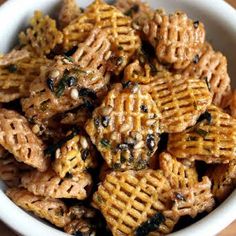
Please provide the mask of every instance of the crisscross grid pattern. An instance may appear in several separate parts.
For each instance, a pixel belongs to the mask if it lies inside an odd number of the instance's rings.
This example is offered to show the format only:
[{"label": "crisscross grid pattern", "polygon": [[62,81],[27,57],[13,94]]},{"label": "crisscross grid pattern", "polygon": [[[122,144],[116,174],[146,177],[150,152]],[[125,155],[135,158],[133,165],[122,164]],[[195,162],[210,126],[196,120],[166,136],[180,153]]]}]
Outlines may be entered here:
[{"label": "crisscross grid pattern", "polygon": [[[189,215],[194,218],[197,214],[206,211],[210,212],[213,208],[215,203],[213,196],[211,192],[211,182],[208,177],[204,176],[201,182],[195,184],[194,186],[181,189],[175,189],[173,193],[172,192],[173,196],[174,204],[171,210],[180,216]],[[184,200],[180,199],[176,199],[176,193],[181,194],[179,195],[183,196]]]},{"label": "crisscross grid pattern", "polygon": [[64,48],[67,50],[75,46],[84,41],[88,34],[94,27],[98,27],[107,32],[109,40],[118,47],[122,47],[122,51],[124,55],[122,67],[126,65],[128,59],[132,56],[136,49],[140,47],[140,41],[139,37],[135,33],[135,32],[131,27],[131,19],[125,16],[118,10],[113,6],[107,4],[100,0],[96,0],[93,4],[89,6],[84,14],[79,17],[69,25],[63,30],[64,36]]},{"label": "crisscross grid pattern", "polygon": [[[98,148],[109,167],[115,168],[117,167],[123,169],[141,169],[145,167],[149,159],[155,151],[159,140],[158,133],[160,132],[159,127],[159,113],[154,102],[149,94],[140,92],[140,90],[136,93],[132,93],[130,89],[125,90],[121,90],[117,87],[110,91],[100,107],[93,112],[93,117],[86,123],[86,130],[92,141]],[[104,112],[108,114],[105,115],[109,121],[107,127],[103,127]],[[153,145],[150,149],[148,146],[148,138],[151,134],[152,144]],[[121,148],[118,146],[124,144],[128,145],[129,142],[133,147]],[[110,143],[108,145],[104,144],[104,140],[106,140]],[[141,111],[143,106],[147,111]]]},{"label": "crisscross grid pattern", "polygon": [[211,93],[212,91],[213,97],[213,103],[220,106],[222,103],[223,98],[229,93],[230,89],[230,79],[227,70],[227,60],[225,56],[223,56],[223,54],[219,52],[215,52],[212,48],[208,43],[206,43],[203,50],[198,63],[192,63],[185,69],[184,74],[185,74],[191,77],[196,77],[209,82],[210,88]]},{"label": "crisscross grid pattern", "polygon": [[75,0],[63,0],[61,8],[59,14],[58,19],[60,27],[60,28],[64,28],[65,27],[71,22],[78,17],[81,13],[81,11]]},{"label": "crisscross grid pattern", "polygon": [[89,168],[94,168],[96,165],[95,157],[94,159],[95,154],[94,150],[90,141],[87,137],[79,135],[76,135],[75,137],[68,141],[59,149],[58,150],[56,155],[58,155],[55,160],[53,164],[53,168],[56,173],[62,178],[63,178],[67,175],[65,174],[77,175],[82,172]]},{"label": "crisscross grid pattern", "polygon": [[[85,103],[84,97],[80,96],[76,99],[71,99],[71,90],[74,88],[78,89],[85,88],[94,91],[98,98],[103,96],[107,89],[107,85],[109,81],[109,76],[104,76],[98,71],[92,71],[92,73],[76,73],[77,70],[80,71],[80,68],[75,64],[71,63],[67,64],[63,62],[63,58],[59,57],[53,65],[49,67],[42,68],[41,73],[39,79],[31,83],[29,89],[30,93],[29,97],[21,100],[23,110],[28,118],[33,118],[41,122],[46,119],[48,119],[57,114],[70,110],[79,106]],[[54,90],[54,92],[50,90],[47,84],[48,74],[56,70],[60,73],[59,77],[54,80],[54,85],[58,83],[60,79],[62,79],[65,71],[67,70],[73,76],[77,78],[77,84],[74,86],[66,87],[62,95],[57,97]]]},{"label": "crisscross grid pattern", "polygon": [[171,133],[176,132],[180,132],[186,129],[186,128],[195,124],[198,118],[207,108],[211,103],[212,97],[209,91],[205,82],[198,79],[193,78],[189,78],[178,74],[172,75],[169,73],[165,73],[167,74],[160,78],[153,78],[151,82],[147,85],[142,86],[144,90],[150,93],[157,106],[160,111],[161,115],[161,129],[165,132]]},{"label": "crisscross grid pattern", "polygon": [[206,174],[211,179],[212,183],[212,192],[216,199],[221,202],[221,201],[225,200],[234,188],[235,188],[236,184],[236,160],[234,159],[228,164],[220,164],[213,166],[209,168]]},{"label": "crisscross grid pattern", "polygon": [[98,190],[93,197],[93,204],[100,209],[106,220],[114,236],[115,235],[129,235],[133,234],[136,228],[151,217],[156,213],[166,210],[165,202],[163,202],[159,199],[159,195],[171,189],[161,171],[147,170],[143,171],[135,172],[131,171],[121,172],[112,172],[111,174],[107,175],[105,181],[99,186]]},{"label": "crisscross grid pattern", "polygon": [[203,121],[201,122],[191,129],[185,131],[185,132],[174,134],[170,134],[169,137],[167,149],[171,154],[179,158],[189,158],[193,160],[202,160],[208,163],[227,163],[231,160],[235,158],[236,137],[236,121],[231,117],[220,109],[213,105],[211,105],[207,110],[211,115],[211,122],[209,125],[208,121]]},{"label": "crisscross grid pattern", "polygon": [[79,173],[76,177],[70,178],[65,178],[63,179],[56,175],[55,171],[49,170],[43,173],[36,171],[32,171],[23,175],[21,179],[22,185],[24,187],[29,191],[36,195],[55,198],[75,198],[81,200],[85,199],[87,196],[87,188],[91,186],[92,182],[91,176],[87,173]]},{"label": "crisscross grid pattern", "polygon": [[156,52],[157,56],[161,62],[171,64],[176,69],[181,69],[185,68],[193,59],[196,54],[198,54],[200,48],[202,47],[205,40],[205,30],[203,25],[200,21],[196,27],[194,26],[194,22],[188,18],[186,14],[182,12],[177,12],[171,15],[167,15],[161,10],[155,12],[153,19],[145,24],[143,30],[152,45],[156,48]]},{"label": "crisscross grid pattern", "polygon": [[[50,60],[47,59],[42,57],[28,57],[18,61],[11,65],[5,66],[1,66],[0,69],[0,101],[3,102],[9,102],[18,98],[28,96],[30,83],[39,76],[40,72],[40,67],[44,65],[50,64]],[[11,72],[11,68],[17,70]]]},{"label": "crisscross grid pattern", "polygon": [[163,153],[159,156],[160,168],[163,171],[164,175],[169,181],[172,188],[186,188],[191,187],[198,182],[198,175],[195,166],[186,166],[168,153]]},{"label": "crisscross grid pattern", "polygon": [[19,162],[24,162],[24,163],[34,167],[41,171],[45,171],[48,166],[48,159],[44,156],[43,149],[44,149],[42,141],[33,133],[29,127],[26,119],[14,111],[4,109],[0,109],[0,144],[11,153],[12,153]]},{"label": "crisscross grid pattern", "polygon": [[25,58],[28,58],[29,57],[29,53],[26,49],[22,48],[23,49],[19,50],[14,49],[8,53],[2,56],[0,56],[0,66],[4,66],[12,64],[16,62]]},{"label": "crisscross grid pattern", "polygon": [[106,73],[107,69],[106,67],[107,60],[109,60],[111,53],[110,48],[111,44],[107,38],[107,34],[103,31],[98,28],[94,28],[96,29],[92,30],[88,37],[83,43],[79,44],[77,51],[73,54],[74,61],[82,68],[87,68],[90,70],[95,70],[93,69],[99,70],[102,74]]},{"label": "crisscross grid pattern", "polygon": [[58,227],[64,227],[70,220],[70,218],[66,215],[67,211],[67,207],[66,206],[61,200],[49,198],[45,198],[40,196],[36,196],[31,193],[28,191],[22,188],[9,188],[6,193],[9,198],[16,204],[22,208],[27,211],[33,212],[35,215],[45,219],[49,221]]},{"label": "crisscross grid pattern", "polygon": [[19,35],[20,44],[25,46],[30,50],[34,52],[39,55],[48,54],[50,53],[52,49],[54,49],[56,45],[62,43],[63,39],[63,34],[59,31],[57,29],[56,25],[56,21],[52,19],[48,16],[44,16],[41,11],[35,11],[33,18],[30,19],[30,27],[25,31],[27,32],[21,32]]}]

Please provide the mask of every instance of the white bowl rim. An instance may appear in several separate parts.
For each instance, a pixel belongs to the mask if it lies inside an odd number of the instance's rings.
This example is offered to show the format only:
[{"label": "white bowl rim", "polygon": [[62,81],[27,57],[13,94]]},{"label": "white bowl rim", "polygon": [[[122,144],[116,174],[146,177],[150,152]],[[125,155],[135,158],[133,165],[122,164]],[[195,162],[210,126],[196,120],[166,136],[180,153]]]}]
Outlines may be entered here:
[{"label": "white bowl rim", "polygon": [[[0,212],[0,219],[6,224],[18,233],[22,235],[29,236],[40,236],[45,235],[59,236],[63,236],[68,235],[42,222],[33,217],[30,217],[25,211],[18,207],[0,190],[0,197],[2,209]],[[197,235],[206,236],[215,235],[236,219],[236,189],[223,203],[205,217],[197,222],[181,230],[171,234],[173,236],[180,236]],[[217,15],[221,15],[222,19],[229,25],[229,27],[236,30],[236,10],[223,0],[197,0],[190,3],[194,5],[201,4],[210,9],[211,13],[213,13]],[[21,6],[24,6],[24,4],[29,4],[28,0],[12,0],[4,3],[0,8],[0,14],[6,10],[9,10],[10,8],[15,6],[15,4],[20,2]],[[178,0],[184,2],[189,2],[189,0]],[[4,211],[4,206],[7,206],[8,210]],[[32,229],[36,230],[32,233]],[[171,0],[174,1],[179,1],[177,0]]]}]

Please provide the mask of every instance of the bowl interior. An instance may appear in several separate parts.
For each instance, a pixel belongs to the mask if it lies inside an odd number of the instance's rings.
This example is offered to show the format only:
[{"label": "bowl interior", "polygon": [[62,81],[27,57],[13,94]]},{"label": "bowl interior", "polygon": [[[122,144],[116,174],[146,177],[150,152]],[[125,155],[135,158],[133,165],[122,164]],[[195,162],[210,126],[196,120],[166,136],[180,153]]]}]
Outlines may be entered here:
[{"label": "bowl interior", "polygon": [[[176,10],[181,10],[186,12],[192,19],[202,21],[205,25],[207,33],[207,40],[212,43],[216,50],[222,51],[228,60],[229,73],[231,77],[233,87],[236,87],[236,67],[235,63],[236,59],[236,11],[221,0],[215,0],[214,5],[212,0],[200,0],[196,1],[182,0],[146,0],[154,8],[163,8],[168,12],[172,12]],[[53,15],[58,12],[59,0],[43,0],[37,1],[17,0],[11,0],[4,4],[0,9],[0,36],[0,53],[4,53],[11,49],[16,41],[18,32],[27,25],[28,20],[36,9],[41,10],[45,13],[52,13]],[[61,236],[65,234],[32,217],[14,205],[4,194],[4,185],[0,180],[0,199],[6,210],[0,212],[0,218],[8,224],[18,232],[24,235],[28,235],[33,232],[35,236],[48,235]],[[182,236],[186,235],[206,235],[206,229],[209,235],[214,235],[235,219],[236,203],[236,192],[234,192],[223,204],[203,219],[193,225],[186,228],[173,234]],[[78,0],[79,6],[85,7],[93,1]]]}]

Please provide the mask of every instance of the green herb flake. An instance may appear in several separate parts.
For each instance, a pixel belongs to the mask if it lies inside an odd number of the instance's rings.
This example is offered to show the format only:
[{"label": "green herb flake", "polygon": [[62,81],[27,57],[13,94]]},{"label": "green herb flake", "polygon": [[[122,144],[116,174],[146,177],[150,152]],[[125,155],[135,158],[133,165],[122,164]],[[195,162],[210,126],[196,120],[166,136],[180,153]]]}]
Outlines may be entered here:
[{"label": "green herb flake", "polygon": [[57,88],[55,93],[57,98],[61,97],[63,94],[65,90],[66,86],[64,83],[59,83],[58,87]]},{"label": "green herb flake", "polygon": [[165,220],[165,218],[163,214],[159,212],[157,213],[145,222],[143,223],[135,230],[134,235],[137,236],[142,236],[147,235],[151,232],[157,230],[160,226]]},{"label": "green herb flake", "polygon": [[102,145],[107,148],[110,148],[110,144],[108,140],[107,139],[103,139],[100,141],[101,145]]},{"label": "green herb flake", "polygon": [[196,128],[196,133],[203,137],[204,139],[208,133],[208,132],[202,129],[198,128],[197,130]]},{"label": "green herb flake", "polygon": [[72,57],[64,55],[64,58],[68,60],[68,61],[73,63],[74,61],[74,59]]}]

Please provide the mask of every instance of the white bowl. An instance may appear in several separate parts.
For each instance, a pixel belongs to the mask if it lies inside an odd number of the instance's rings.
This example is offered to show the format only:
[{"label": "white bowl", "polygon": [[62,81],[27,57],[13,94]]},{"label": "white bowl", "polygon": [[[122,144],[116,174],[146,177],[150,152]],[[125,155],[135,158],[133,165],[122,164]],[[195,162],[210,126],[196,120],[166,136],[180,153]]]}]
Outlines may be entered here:
[{"label": "white bowl", "polygon": [[[191,17],[196,20],[201,20],[205,24],[207,31],[207,38],[216,48],[224,53],[228,59],[230,76],[232,80],[236,75],[236,11],[222,0],[147,0],[153,8],[164,8],[170,12],[177,10],[183,10]],[[32,16],[34,10],[39,9],[46,13],[57,12],[59,0],[8,0],[4,5],[0,7],[0,53],[7,52],[11,48],[15,41],[18,33],[23,27],[27,25],[28,18]],[[4,184],[0,181],[0,219],[21,235],[30,236],[65,236],[66,234],[52,227],[48,224],[36,218],[22,210],[9,200],[4,193]],[[174,236],[200,236],[211,236],[216,234],[236,219],[236,189],[219,207],[201,220],[186,228],[172,234]],[[93,1],[79,0],[80,7],[85,7]],[[236,81],[232,81],[235,88],[236,86]]]}]

